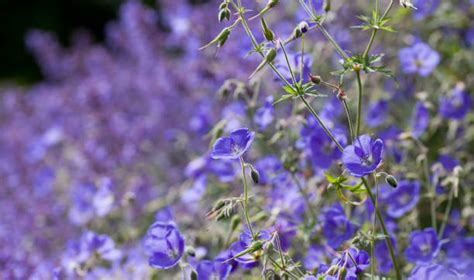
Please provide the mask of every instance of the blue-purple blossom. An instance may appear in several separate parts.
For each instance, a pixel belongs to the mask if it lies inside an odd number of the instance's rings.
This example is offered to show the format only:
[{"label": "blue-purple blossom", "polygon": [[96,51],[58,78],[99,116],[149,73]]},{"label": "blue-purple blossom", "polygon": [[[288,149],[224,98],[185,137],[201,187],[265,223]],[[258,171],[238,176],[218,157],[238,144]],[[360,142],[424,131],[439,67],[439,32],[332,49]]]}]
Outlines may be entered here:
[{"label": "blue-purple blossom", "polygon": [[412,271],[410,275],[407,279],[410,280],[417,280],[421,279],[426,280],[442,280],[440,279],[447,280],[467,280],[470,278],[463,277],[454,272],[449,270],[445,267],[439,264],[431,263],[426,264],[418,264]]},{"label": "blue-purple blossom", "polygon": [[387,213],[390,217],[395,218],[400,218],[405,214],[413,209],[416,205],[419,199],[420,195],[420,183],[417,181],[400,180],[398,184],[397,188],[393,189],[387,186],[387,189],[392,189],[382,195],[382,200],[386,203],[387,207]]},{"label": "blue-purple blossom", "polygon": [[440,61],[440,55],[427,44],[422,42],[419,42],[409,47],[403,48],[399,51],[399,58],[401,66],[403,72],[409,74],[418,74],[421,76],[426,77],[433,71]]},{"label": "blue-purple blossom", "polygon": [[420,21],[433,14],[439,6],[440,0],[412,0],[413,5],[417,8],[413,11],[413,18],[418,21]]},{"label": "blue-purple blossom", "polygon": [[264,185],[268,183],[270,179],[283,169],[282,165],[280,161],[276,156],[272,155],[270,155],[260,158],[255,162],[254,166],[259,173],[260,177],[259,183],[260,185]]},{"label": "blue-purple blossom", "polygon": [[432,262],[439,252],[441,246],[439,241],[437,235],[436,231],[432,228],[428,228],[421,231],[415,231],[410,234],[409,241],[409,245],[405,251],[405,255],[406,259],[410,262],[421,263],[428,263]]},{"label": "blue-purple blossom", "polygon": [[241,157],[249,148],[254,138],[255,133],[250,131],[246,128],[242,128],[232,131],[228,137],[222,137],[217,140],[214,145],[210,156],[214,159],[237,159]]},{"label": "blue-purple blossom", "polygon": [[428,111],[426,107],[423,103],[424,102],[417,102],[413,116],[411,122],[411,127],[413,136],[417,137],[417,138],[421,136],[426,130],[428,128],[430,119]]},{"label": "blue-purple blossom", "polygon": [[355,229],[351,222],[347,218],[342,207],[338,204],[335,204],[331,207],[327,207],[323,209],[321,213],[320,218],[322,222],[322,228],[323,236],[327,239],[328,245],[334,248],[338,248],[343,242],[351,238],[355,230]]},{"label": "blue-purple blossom", "polygon": [[442,116],[447,119],[454,119],[458,120],[463,119],[466,114],[471,110],[472,103],[472,99],[470,96],[470,94],[460,87],[456,87],[446,96],[440,97],[439,102],[439,111]]},{"label": "blue-purple blossom", "polygon": [[273,98],[274,97],[270,96],[265,100],[265,102],[264,106],[257,109],[254,116],[254,122],[258,125],[259,129],[263,130],[274,121],[274,117]]},{"label": "blue-purple blossom", "polygon": [[210,260],[204,260],[199,262],[196,267],[197,279],[200,280],[211,280],[215,279],[224,280],[228,277],[231,271],[232,266],[226,262],[225,263],[226,259],[216,259],[212,261]]},{"label": "blue-purple blossom", "polygon": [[149,265],[154,268],[163,269],[168,269],[176,265],[183,255],[185,242],[174,222],[164,222],[158,221],[151,225],[144,240],[144,247],[149,258]]},{"label": "blue-purple blossom", "polygon": [[381,162],[383,158],[383,153],[384,145],[382,140],[378,138],[374,139],[368,135],[361,135],[354,140],[353,144],[346,147],[343,152],[342,159],[343,163],[345,167],[353,176],[358,177],[362,177],[366,175],[370,174],[374,172]]},{"label": "blue-purple blossom", "polygon": [[385,100],[380,100],[370,105],[365,115],[365,123],[370,127],[376,127],[382,125],[386,119],[386,118],[388,111],[388,102]]}]

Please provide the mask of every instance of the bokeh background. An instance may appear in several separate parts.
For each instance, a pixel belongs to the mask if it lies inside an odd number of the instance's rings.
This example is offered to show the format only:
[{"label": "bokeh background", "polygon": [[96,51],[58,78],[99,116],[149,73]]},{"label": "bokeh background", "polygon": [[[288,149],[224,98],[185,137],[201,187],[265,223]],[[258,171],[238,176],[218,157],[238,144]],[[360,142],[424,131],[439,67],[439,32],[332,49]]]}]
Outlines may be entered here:
[{"label": "bokeh background", "polygon": [[[197,50],[212,39],[225,25],[217,22],[218,1],[194,0],[125,1],[111,0],[20,0],[0,0],[0,279],[51,279],[52,275],[78,275],[87,279],[172,279],[178,275],[179,269],[165,272],[150,268],[142,244],[147,227],[163,215],[179,224],[188,244],[205,249],[207,259],[216,256],[227,234],[226,227],[207,220],[205,214],[216,199],[231,194],[238,196],[241,190],[235,164],[209,162],[208,152],[215,135],[214,124],[224,132],[243,126],[260,129],[247,115],[249,94],[258,90],[262,93],[254,99],[250,111],[265,106],[266,96],[281,94],[280,85],[269,72],[248,83],[248,76],[260,61],[256,55],[246,56],[251,46],[241,29],[236,30],[222,49]],[[444,163],[445,155],[450,169],[459,164],[471,171],[474,140],[472,106],[461,120],[448,120],[437,113],[438,97],[458,87],[471,93],[474,85],[474,10],[472,0],[419,1],[419,10],[415,13],[397,6],[393,13],[392,25],[397,27],[396,33],[383,33],[376,41],[373,52],[386,52],[384,60],[398,77],[399,87],[381,75],[368,81],[367,107],[384,100],[386,113],[382,121],[367,129],[386,135],[390,148],[404,146],[392,135],[412,130],[416,102],[423,101],[432,117],[419,134],[420,138],[429,149],[427,156],[432,165]],[[369,34],[349,27],[360,24],[357,15],[370,13],[369,1],[334,1],[334,12],[327,21],[328,29],[345,49],[361,52]],[[401,72],[398,51],[419,41],[427,43],[441,55],[440,66],[427,78]],[[463,186],[471,187],[455,200],[450,234],[459,238],[473,232],[474,224],[472,185],[474,179],[472,175],[464,177]],[[330,79],[330,72],[338,67],[338,57],[321,34],[316,32],[307,35],[313,60],[311,71]],[[282,37],[286,37],[305,16],[295,1],[280,1],[284,3],[267,19]],[[404,148],[402,165],[394,156],[387,161],[389,166],[394,161],[393,173],[415,178],[424,176],[417,173],[416,159],[417,148]],[[416,228],[429,226],[429,202],[421,198],[417,209],[400,228],[403,237]],[[100,261],[88,263],[95,251],[83,248],[90,231],[112,238]],[[269,153],[267,142],[278,130],[277,121],[273,121],[272,128],[262,131],[251,160]],[[330,101],[316,106],[340,120],[342,115]],[[263,194],[261,204],[276,207],[291,206],[292,201],[273,201]],[[289,106],[276,109],[275,120],[288,118]],[[346,91],[355,99],[356,86],[353,80],[348,80]],[[440,210],[445,209],[449,192],[440,192]],[[462,267],[472,265],[472,251],[467,251]],[[249,7],[260,8],[266,4],[261,1],[245,1]],[[282,141],[275,149],[285,149],[295,143]],[[293,133],[298,136],[303,123],[296,122]],[[237,79],[245,82],[224,84],[227,79]],[[251,27],[260,28],[256,20]]]}]

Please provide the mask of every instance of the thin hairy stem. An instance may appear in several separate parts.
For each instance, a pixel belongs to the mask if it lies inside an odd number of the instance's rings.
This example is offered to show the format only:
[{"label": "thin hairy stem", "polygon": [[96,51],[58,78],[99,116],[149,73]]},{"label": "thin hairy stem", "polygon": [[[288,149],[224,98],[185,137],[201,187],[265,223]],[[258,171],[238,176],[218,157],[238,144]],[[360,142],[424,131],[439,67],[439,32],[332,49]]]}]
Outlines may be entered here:
[{"label": "thin hairy stem", "polygon": [[246,222],[252,237],[256,241],[257,237],[254,232],[250,221],[248,210],[248,187],[245,170],[245,163],[242,157],[240,157],[240,161],[242,170],[242,174],[244,187],[244,198],[242,203],[243,205],[243,209]]},{"label": "thin hairy stem", "polygon": [[366,189],[368,194],[371,201],[374,206],[374,210],[378,218],[382,231],[385,236],[385,239],[391,258],[396,274],[396,278],[397,280],[401,280],[402,278],[401,272],[395,254],[391,240],[385,225],[383,217],[378,207],[375,207],[376,203],[376,201],[371,189],[370,188],[365,178],[362,178],[362,181]]}]

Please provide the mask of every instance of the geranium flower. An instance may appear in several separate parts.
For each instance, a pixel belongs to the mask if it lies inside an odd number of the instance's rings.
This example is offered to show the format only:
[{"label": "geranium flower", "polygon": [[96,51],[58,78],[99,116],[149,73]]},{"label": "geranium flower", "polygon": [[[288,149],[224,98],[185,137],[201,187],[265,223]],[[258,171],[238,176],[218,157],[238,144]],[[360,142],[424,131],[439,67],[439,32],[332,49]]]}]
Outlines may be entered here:
[{"label": "geranium flower", "polygon": [[415,231],[411,233],[409,241],[409,245],[405,252],[405,256],[407,260],[411,262],[422,263],[429,263],[435,258],[438,253],[440,249],[440,244],[437,235],[436,231],[432,228],[428,228],[422,231]]},{"label": "geranium flower", "polygon": [[424,77],[429,75],[434,69],[440,61],[440,55],[428,45],[422,42],[419,42],[410,47],[402,48],[399,52],[399,58],[401,66],[403,72],[409,74],[418,74]]},{"label": "geranium flower", "polygon": [[149,227],[144,243],[145,250],[147,251],[149,258],[149,263],[153,268],[164,269],[170,268],[176,265],[183,255],[185,242],[176,226],[173,222],[162,222],[158,221]]},{"label": "geranium flower", "polygon": [[211,157],[214,159],[237,159],[241,157],[249,148],[254,138],[255,133],[246,128],[241,128],[231,132],[229,137],[222,137],[217,140],[214,145],[212,150]]},{"label": "geranium flower", "polygon": [[419,182],[415,181],[410,181],[404,180],[399,182],[397,188],[387,194],[383,199],[387,204],[387,213],[390,217],[395,218],[399,218],[414,208],[419,200],[420,186]]},{"label": "geranium flower", "polygon": [[470,95],[461,88],[457,87],[447,96],[440,97],[439,102],[440,106],[439,107],[439,111],[442,116],[447,119],[455,119],[459,120],[464,118],[464,117],[468,112],[470,110],[472,101]]},{"label": "geranium flower", "polygon": [[382,139],[373,139],[368,135],[361,135],[354,140],[353,144],[346,147],[343,152],[342,159],[343,163],[346,168],[353,176],[358,177],[362,177],[375,171],[381,162],[383,157],[383,151],[384,145]]}]

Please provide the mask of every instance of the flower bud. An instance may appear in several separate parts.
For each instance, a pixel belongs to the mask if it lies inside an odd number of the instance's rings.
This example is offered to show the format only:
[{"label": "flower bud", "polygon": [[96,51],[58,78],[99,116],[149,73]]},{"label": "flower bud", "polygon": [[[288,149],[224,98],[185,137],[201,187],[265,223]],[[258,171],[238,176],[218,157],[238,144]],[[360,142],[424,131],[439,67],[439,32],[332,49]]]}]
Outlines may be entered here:
[{"label": "flower bud", "polygon": [[309,74],[309,77],[312,83],[316,84],[320,84],[321,80],[321,77],[319,75],[315,75]]},{"label": "flower bud", "polygon": [[266,6],[266,7],[271,8],[272,8],[278,4],[279,2],[279,0],[269,0]]},{"label": "flower bud", "polygon": [[192,257],[195,257],[196,253],[194,247],[190,246],[186,246],[185,250],[186,254]]},{"label": "flower bud", "polygon": [[274,32],[271,30],[270,30],[265,21],[263,17],[261,19],[261,25],[263,30],[263,34],[266,40],[271,42],[272,40],[273,42],[275,35],[274,37]]},{"label": "flower bud", "polygon": [[410,8],[415,10],[417,9],[411,2],[411,0],[400,0],[400,5],[404,7],[405,8]]},{"label": "flower bud", "polygon": [[359,72],[361,69],[362,68],[360,64],[356,63],[355,62],[352,66],[352,69],[357,72]]},{"label": "flower bud", "polygon": [[309,29],[309,26],[307,22],[305,21],[303,21],[298,24],[298,28],[301,33],[302,34],[306,33]]},{"label": "flower bud", "polygon": [[391,175],[387,175],[385,178],[386,183],[390,185],[391,187],[396,188],[398,186],[398,182],[396,178],[395,177]]},{"label": "flower bud", "polygon": [[237,215],[236,215],[232,217],[230,224],[231,231],[235,231],[239,225],[241,221],[240,217]]},{"label": "flower bud", "polygon": [[191,271],[190,278],[192,280],[196,280],[198,279],[197,274],[197,273],[194,269]]},{"label": "flower bud", "polygon": [[251,177],[253,182],[258,185],[259,181],[260,176],[258,171],[252,167],[251,166],[250,177]]},{"label": "flower bud", "polygon": [[228,21],[230,18],[230,10],[226,8],[221,10],[220,11],[218,15],[218,19],[220,23],[221,22],[227,19]]},{"label": "flower bud", "polygon": [[337,279],[346,279],[346,276],[348,271],[346,267],[341,267],[339,271],[339,278]]},{"label": "flower bud", "polygon": [[329,0],[325,0],[324,3],[324,10],[326,13],[330,11],[331,7],[331,1]]},{"label": "flower bud", "polygon": [[215,204],[213,208],[212,209],[213,212],[217,211],[224,207],[226,203],[225,200],[218,200]]}]

